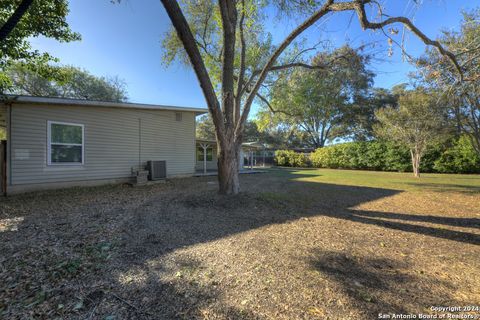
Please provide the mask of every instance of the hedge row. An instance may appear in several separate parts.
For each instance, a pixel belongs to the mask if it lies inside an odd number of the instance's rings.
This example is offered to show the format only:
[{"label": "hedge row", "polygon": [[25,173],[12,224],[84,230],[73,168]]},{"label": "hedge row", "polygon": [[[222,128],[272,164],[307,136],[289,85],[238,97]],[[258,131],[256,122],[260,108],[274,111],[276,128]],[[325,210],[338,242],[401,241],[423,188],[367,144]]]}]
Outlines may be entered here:
[{"label": "hedge row", "polygon": [[290,150],[277,150],[276,152],[275,150],[275,155],[274,159],[276,164],[280,166],[303,167],[307,167],[311,165],[310,161],[309,156],[303,153],[298,153],[294,151]]},{"label": "hedge row", "polygon": [[[389,171],[401,171],[399,172],[411,171],[411,163],[410,154],[408,149],[397,145],[376,141],[371,141],[367,142],[351,142],[333,145],[317,149],[317,150],[309,155],[288,150],[278,150],[275,154],[275,161],[278,166],[329,168],[356,169],[368,170]],[[461,137],[446,144],[431,147],[422,158],[421,167],[421,172],[462,173],[480,173],[480,158],[476,153],[467,137]]]}]

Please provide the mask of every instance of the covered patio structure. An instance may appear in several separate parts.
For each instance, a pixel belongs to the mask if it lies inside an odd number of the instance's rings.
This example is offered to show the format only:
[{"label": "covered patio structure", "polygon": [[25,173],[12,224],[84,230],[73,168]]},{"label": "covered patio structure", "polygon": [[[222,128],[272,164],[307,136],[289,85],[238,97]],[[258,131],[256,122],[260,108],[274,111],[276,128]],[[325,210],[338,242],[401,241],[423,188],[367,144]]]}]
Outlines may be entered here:
[{"label": "covered patio structure", "polygon": [[[215,140],[197,139],[196,142],[196,158],[195,167],[196,175],[215,175],[217,172],[217,144]],[[239,169],[241,173],[255,173],[254,168],[256,165],[256,154],[257,152],[265,149],[264,145],[258,142],[247,142],[242,144],[242,148],[239,157]]]}]

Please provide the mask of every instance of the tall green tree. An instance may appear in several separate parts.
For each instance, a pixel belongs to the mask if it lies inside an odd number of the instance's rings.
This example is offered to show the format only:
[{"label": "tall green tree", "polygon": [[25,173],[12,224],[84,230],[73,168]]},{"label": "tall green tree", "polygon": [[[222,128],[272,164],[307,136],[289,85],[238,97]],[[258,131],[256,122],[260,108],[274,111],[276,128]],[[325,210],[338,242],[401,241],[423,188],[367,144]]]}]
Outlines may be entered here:
[{"label": "tall green tree", "polygon": [[304,131],[300,131],[297,126],[293,126],[288,123],[282,122],[278,122],[275,114],[266,109],[264,109],[257,112],[254,120],[261,137],[260,141],[271,147],[269,148],[280,149],[307,148],[305,136],[306,135]]},{"label": "tall green tree", "polygon": [[21,61],[24,63],[37,63],[40,61],[45,62],[55,60],[49,53],[33,50],[29,42],[29,38],[42,36],[64,42],[80,40],[80,35],[71,30],[65,18],[69,13],[67,0],[34,0],[30,3],[28,1],[12,0],[0,0],[0,24],[1,28],[0,47],[0,94],[12,83],[4,71],[12,61]]},{"label": "tall green tree", "polygon": [[413,172],[415,177],[419,177],[421,161],[428,147],[438,141],[444,136],[446,128],[444,107],[438,104],[438,100],[432,92],[428,92],[422,89],[417,89],[413,91],[405,91],[399,98],[398,103],[398,107],[392,106],[380,109],[375,113],[379,123],[375,126],[375,130],[378,137],[407,147],[410,151]]},{"label": "tall green tree", "polygon": [[[259,96],[259,90],[267,79],[277,71],[295,67],[313,68],[295,59],[299,55],[284,56],[303,32],[326,16],[339,12],[351,12],[356,15],[363,29],[382,29],[395,24],[402,24],[426,44],[434,46],[457,66],[455,57],[438,43],[430,39],[407,18],[388,16],[387,8],[382,8],[382,19],[373,23],[366,12],[377,11],[378,2],[369,0],[336,1],[332,0],[297,1],[233,0],[199,0],[191,1],[161,0],[174,27],[164,40],[167,60],[171,61],[178,58],[190,65],[194,70],[204,95],[214,124],[218,148],[218,168],[219,192],[225,194],[234,194],[240,191],[238,165],[239,154],[244,135],[244,129],[253,103]],[[299,24],[279,43],[274,43],[272,35],[266,31],[265,25],[268,18],[272,18],[273,7],[280,15],[292,17],[289,22]],[[322,65],[328,65],[331,61],[323,61]]]},{"label": "tall green tree", "polygon": [[367,141],[373,139],[375,135],[374,130],[374,125],[378,122],[375,113],[376,111],[387,106],[396,106],[398,98],[390,90],[382,88],[372,88],[364,95],[359,95],[355,97],[355,102],[350,105],[347,113],[344,115],[343,124],[345,136],[355,141]]},{"label": "tall green tree", "polygon": [[354,121],[357,113],[362,112],[362,108],[354,107],[359,102],[359,98],[366,95],[373,82],[373,73],[367,69],[368,57],[347,46],[346,46],[329,53],[320,53],[312,59],[312,66],[322,65],[323,61],[332,61],[329,65],[315,70],[299,69],[281,75],[274,85],[270,97],[270,102],[265,98],[264,103],[275,116],[276,124],[286,126],[294,127],[298,130],[304,132],[307,145],[313,148],[323,147],[327,141],[349,135],[348,129],[350,122]]},{"label": "tall green tree", "polygon": [[215,130],[213,122],[210,116],[211,115],[203,115],[196,119],[196,138],[198,139],[211,140],[215,140]]},{"label": "tall green tree", "polygon": [[[35,66],[30,64],[18,63],[13,63],[6,69],[6,73],[12,82],[12,86],[8,89],[7,93],[14,94],[82,99],[102,101],[124,102],[128,100],[128,96],[125,82],[121,79],[117,77],[98,77],[91,74],[87,71],[73,66],[54,66],[41,64]],[[52,76],[43,76],[47,74]]]}]

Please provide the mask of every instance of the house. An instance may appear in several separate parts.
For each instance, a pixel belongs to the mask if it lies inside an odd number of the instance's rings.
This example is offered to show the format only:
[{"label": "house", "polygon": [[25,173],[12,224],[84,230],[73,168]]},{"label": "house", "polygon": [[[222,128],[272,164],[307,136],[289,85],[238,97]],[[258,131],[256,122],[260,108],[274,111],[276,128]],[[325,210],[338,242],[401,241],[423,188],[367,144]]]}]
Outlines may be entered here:
[{"label": "house", "polygon": [[165,160],[166,177],[194,175],[196,164],[195,117],[206,112],[205,108],[186,108],[173,106],[104,102],[70,99],[21,96],[8,96],[6,100],[0,103],[0,125],[6,133],[6,141],[2,141],[1,158],[1,191],[8,194],[28,191],[75,186],[82,186],[131,181],[134,171],[144,167],[148,160]]}]

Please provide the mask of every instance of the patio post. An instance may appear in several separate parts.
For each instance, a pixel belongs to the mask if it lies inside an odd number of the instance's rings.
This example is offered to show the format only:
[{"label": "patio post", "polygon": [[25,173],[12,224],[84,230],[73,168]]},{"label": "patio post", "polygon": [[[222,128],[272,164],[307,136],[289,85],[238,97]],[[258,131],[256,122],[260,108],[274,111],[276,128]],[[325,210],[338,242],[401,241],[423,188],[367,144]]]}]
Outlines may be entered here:
[{"label": "patio post", "polygon": [[265,146],[264,144],[263,147],[263,167],[265,167],[265,161],[266,155],[265,152],[266,154]]},{"label": "patio post", "polygon": [[203,149],[203,169],[205,176],[207,172],[207,149],[209,145],[209,144],[202,143],[201,146]]},{"label": "patio post", "polygon": [[254,161],[253,156],[253,152],[251,148],[250,150],[250,169],[253,170],[253,159]]}]

